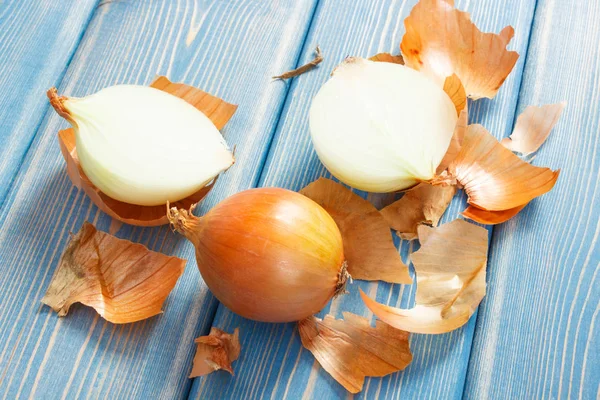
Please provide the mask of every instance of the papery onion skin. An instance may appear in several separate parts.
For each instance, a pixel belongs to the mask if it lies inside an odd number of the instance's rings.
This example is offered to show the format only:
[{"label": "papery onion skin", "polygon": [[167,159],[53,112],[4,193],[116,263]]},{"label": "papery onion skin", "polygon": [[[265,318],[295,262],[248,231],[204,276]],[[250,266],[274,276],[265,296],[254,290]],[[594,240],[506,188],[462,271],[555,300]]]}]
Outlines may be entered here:
[{"label": "papery onion skin", "polygon": [[399,64],[371,61],[359,58],[349,58],[335,70],[332,77],[320,90],[313,100],[310,112],[310,132],[315,149],[321,161],[330,172],[343,182],[355,188],[372,192],[389,192],[406,189],[421,181],[427,181],[434,177],[436,170],[447,150],[457,121],[456,108],[446,93],[423,74]]},{"label": "papery onion skin", "polygon": [[202,217],[196,217],[184,210],[171,209],[168,214],[172,225],[195,245],[197,262],[204,281],[218,300],[234,312],[249,319],[266,322],[284,322],[297,321],[319,312],[334,295],[342,291],[347,277],[343,251],[342,237],[334,221],[322,207],[301,194],[280,188],[261,188],[247,190],[227,198]]},{"label": "papery onion skin", "polygon": [[234,161],[233,156],[222,136],[210,119],[195,107],[178,97],[151,87],[131,85],[115,85],[83,98],[70,98],[56,95],[55,88],[47,92],[51,103],[58,113],[71,123],[75,131],[77,152],[81,167],[86,175],[94,185],[111,198],[125,203],[143,206],[155,206],[184,199],[206,186],[221,172],[230,167]]}]

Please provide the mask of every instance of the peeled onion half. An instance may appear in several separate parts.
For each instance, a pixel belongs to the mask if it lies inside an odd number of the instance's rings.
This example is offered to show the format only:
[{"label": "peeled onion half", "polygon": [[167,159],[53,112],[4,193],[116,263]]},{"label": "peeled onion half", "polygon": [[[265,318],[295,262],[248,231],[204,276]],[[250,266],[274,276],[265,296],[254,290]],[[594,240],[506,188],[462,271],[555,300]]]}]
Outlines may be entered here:
[{"label": "peeled onion half", "polygon": [[360,58],[349,58],[335,70],[331,79],[326,82],[314,98],[310,111],[310,129],[312,140],[319,158],[331,173],[345,183],[355,188],[372,192],[390,192],[406,189],[421,181],[427,181],[434,177],[436,170],[447,150],[457,121],[456,108],[447,94],[437,85],[423,74],[399,64],[383,62],[375,62]]},{"label": "peeled onion half", "polygon": [[135,205],[152,206],[178,201],[202,189],[220,173],[233,164],[233,156],[222,136],[210,119],[192,105],[178,97],[151,87],[131,85],[116,85],[83,98],[70,98],[57,95],[55,89],[48,92],[52,104],[57,111],[72,124],[75,131],[77,153],[81,167],[91,182],[105,194],[116,200]]}]

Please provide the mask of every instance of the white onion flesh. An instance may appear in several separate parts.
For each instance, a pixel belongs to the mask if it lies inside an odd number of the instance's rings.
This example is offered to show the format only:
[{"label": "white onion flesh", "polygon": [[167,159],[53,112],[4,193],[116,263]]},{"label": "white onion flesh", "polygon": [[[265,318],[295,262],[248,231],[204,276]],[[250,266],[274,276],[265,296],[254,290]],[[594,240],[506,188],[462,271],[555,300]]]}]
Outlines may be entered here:
[{"label": "white onion flesh", "polygon": [[389,192],[406,189],[420,181],[425,181],[432,178],[448,147],[457,121],[457,112],[450,98],[442,89],[423,74],[402,65],[384,62],[375,62],[359,58],[351,58],[338,67],[313,100],[310,112],[310,130],[313,143],[320,160],[333,175],[351,187],[372,192]]},{"label": "white onion flesh", "polygon": [[146,206],[159,205],[180,200],[196,192],[209,183],[220,173],[232,165],[234,159],[223,137],[207,116],[180,98],[151,87],[130,85],[116,85],[83,98],[68,98],[62,103],[74,121],[77,152],[82,169],[93,184],[110,197],[131,204]]}]

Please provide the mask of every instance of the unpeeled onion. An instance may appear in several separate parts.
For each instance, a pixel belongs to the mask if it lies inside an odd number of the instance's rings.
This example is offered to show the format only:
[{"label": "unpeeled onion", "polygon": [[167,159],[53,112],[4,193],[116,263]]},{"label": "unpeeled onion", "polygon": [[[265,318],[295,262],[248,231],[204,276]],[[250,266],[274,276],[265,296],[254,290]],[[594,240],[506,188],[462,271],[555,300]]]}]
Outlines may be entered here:
[{"label": "unpeeled onion", "polygon": [[457,120],[456,108],[447,94],[437,85],[423,74],[399,64],[384,62],[376,62],[358,58],[349,58],[335,70],[331,77],[314,97],[310,112],[310,133],[318,156],[328,170],[341,181],[355,188],[372,192],[388,192],[406,189],[420,182],[432,179],[449,146]]},{"label": "unpeeled onion", "polygon": [[220,302],[239,315],[254,320],[268,322],[285,322],[301,320],[320,311],[333,296],[343,291],[347,277],[341,234],[334,220],[321,206],[301,194],[280,188],[262,188],[243,191],[224,200],[202,217],[196,217],[190,212],[173,208],[168,211],[169,220],[175,229],[186,236],[195,246],[198,266],[205,282]]}]

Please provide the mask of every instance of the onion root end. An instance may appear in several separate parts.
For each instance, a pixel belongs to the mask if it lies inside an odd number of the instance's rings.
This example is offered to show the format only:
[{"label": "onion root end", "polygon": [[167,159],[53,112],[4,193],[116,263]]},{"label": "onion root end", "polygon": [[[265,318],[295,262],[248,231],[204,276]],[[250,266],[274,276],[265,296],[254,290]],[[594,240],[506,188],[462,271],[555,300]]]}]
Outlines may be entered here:
[{"label": "onion root end", "polygon": [[348,266],[345,260],[342,265],[338,274],[338,279],[335,290],[334,294],[334,298],[335,298],[341,295],[349,293],[346,289],[346,287],[348,280],[352,281],[352,278],[347,269]]}]

